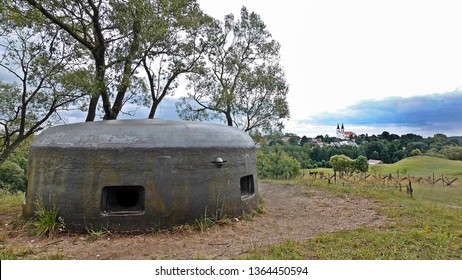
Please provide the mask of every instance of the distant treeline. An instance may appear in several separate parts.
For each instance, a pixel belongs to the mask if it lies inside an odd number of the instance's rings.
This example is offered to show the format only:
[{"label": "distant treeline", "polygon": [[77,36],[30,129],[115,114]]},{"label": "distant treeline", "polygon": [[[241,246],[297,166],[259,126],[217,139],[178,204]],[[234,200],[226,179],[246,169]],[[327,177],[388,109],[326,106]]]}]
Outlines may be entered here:
[{"label": "distant treeline", "polygon": [[356,159],[360,156],[364,156],[368,159],[380,160],[384,163],[394,163],[410,156],[423,155],[445,158],[452,160],[462,160],[462,136],[453,137],[449,137],[443,134],[436,134],[432,137],[424,138],[418,135],[409,133],[401,136],[384,131],[382,134],[369,136],[367,135],[359,135],[348,141],[342,141],[332,137],[319,135],[315,138],[301,137],[291,133],[257,137],[256,140],[259,146],[260,155],[272,153],[276,151],[280,154],[284,153],[298,162],[301,168],[307,168],[330,167],[330,158],[335,155],[345,155],[352,159]]}]

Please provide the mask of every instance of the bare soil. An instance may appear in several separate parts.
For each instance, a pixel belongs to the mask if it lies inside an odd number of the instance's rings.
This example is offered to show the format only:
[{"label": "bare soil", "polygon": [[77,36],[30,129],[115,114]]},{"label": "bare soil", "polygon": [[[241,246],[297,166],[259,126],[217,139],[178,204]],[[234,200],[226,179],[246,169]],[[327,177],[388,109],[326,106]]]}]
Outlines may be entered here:
[{"label": "bare soil", "polygon": [[32,252],[25,257],[29,259],[44,258],[51,255],[60,255],[70,259],[196,259],[200,258],[215,259],[231,259],[239,257],[254,249],[282,243],[287,240],[301,241],[310,239],[321,234],[367,226],[379,227],[387,223],[387,218],[376,213],[377,206],[375,202],[363,199],[338,197],[324,190],[302,186],[285,186],[262,183],[259,190],[265,201],[264,205],[265,213],[254,217],[249,220],[236,220],[227,225],[215,226],[204,232],[188,230],[188,226],[171,231],[149,233],[134,235],[107,233],[94,240],[89,240],[89,235],[65,233],[59,235],[54,239],[34,237],[23,231],[13,229],[11,222],[12,214],[0,216],[2,236],[8,236],[0,243],[1,247],[16,250],[28,249]]}]

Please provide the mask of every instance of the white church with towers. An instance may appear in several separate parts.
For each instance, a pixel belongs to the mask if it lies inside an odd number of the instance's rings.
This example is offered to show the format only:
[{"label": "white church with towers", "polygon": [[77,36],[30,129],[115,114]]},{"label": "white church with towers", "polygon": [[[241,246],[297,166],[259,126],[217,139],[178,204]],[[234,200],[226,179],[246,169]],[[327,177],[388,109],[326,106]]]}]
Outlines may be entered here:
[{"label": "white church with towers", "polygon": [[353,132],[349,131],[345,131],[343,122],[341,126],[341,128],[338,123],[337,125],[336,134],[336,138],[339,140],[348,141],[353,140],[353,138],[357,135]]}]

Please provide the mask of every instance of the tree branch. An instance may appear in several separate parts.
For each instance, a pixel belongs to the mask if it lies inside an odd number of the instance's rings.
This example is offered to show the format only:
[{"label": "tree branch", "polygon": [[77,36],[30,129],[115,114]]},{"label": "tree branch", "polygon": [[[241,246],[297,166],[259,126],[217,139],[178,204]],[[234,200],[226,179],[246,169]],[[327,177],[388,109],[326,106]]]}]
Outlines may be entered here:
[{"label": "tree branch", "polygon": [[28,3],[38,10],[53,23],[55,24],[64,30],[71,36],[83,45],[90,49],[90,50],[94,48],[95,47],[91,43],[80,36],[68,25],[63,22],[53,15],[41,5],[34,0],[26,0]]}]

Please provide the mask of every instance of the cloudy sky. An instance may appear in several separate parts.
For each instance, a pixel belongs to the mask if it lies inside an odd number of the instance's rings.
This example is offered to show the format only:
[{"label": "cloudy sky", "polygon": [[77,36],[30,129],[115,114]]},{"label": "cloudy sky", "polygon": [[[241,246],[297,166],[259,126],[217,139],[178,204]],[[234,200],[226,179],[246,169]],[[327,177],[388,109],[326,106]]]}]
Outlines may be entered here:
[{"label": "cloudy sky", "polygon": [[[397,134],[414,133],[427,137],[439,132],[449,135],[462,135],[462,0],[384,0],[380,1],[362,0],[307,0],[303,1],[251,0],[198,0],[203,10],[210,15],[221,19],[230,12],[238,16],[242,5],[259,14],[273,36],[281,45],[281,60],[290,88],[288,98],[292,117],[286,122],[285,131],[313,137],[320,134],[335,135],[336,123],[344,123],[346,130],[361,133],[378,134],[384,131]],[[177,118],[173,97],[162,102],[158,117],[170,119]],[[65,116],[68,122],[83,121],[85,114],[76,111]],[[136,116],[142,118],[147,116],[147,109],[141,108]],[[185,93],[177,92],[175,98]]]},{"label": "cloudy sky", "polygon": [[411,132],[426,136],[441,132],[450,135],[462,135],[462,16],[462,1],[391,0],[383,1],[357,0],[309,0],[305,1],[247,0],[219,1],[215,0],[197,0],[205,12],[219,19],[231,12],[237,15],[243,5],[260,15],[275,39],[281,44],[282,62],[290,88],[289,101],[292,117],[286,124],[286,131],[309,136],[324,134],[334,135],[337,123],[344,123],[346,129],[359,133],[380,133],[384,130],[399,134]]}]

